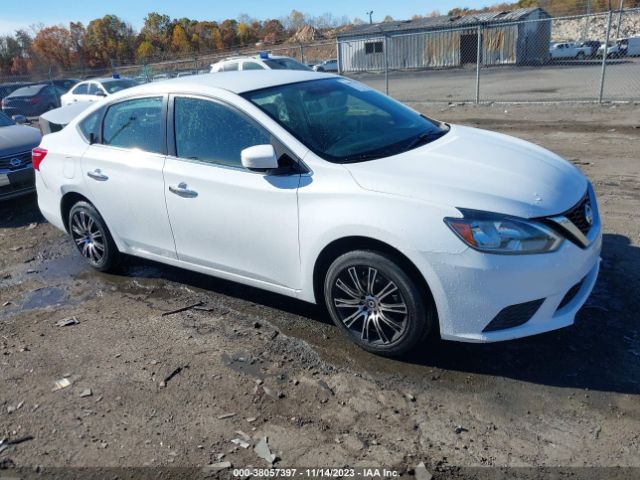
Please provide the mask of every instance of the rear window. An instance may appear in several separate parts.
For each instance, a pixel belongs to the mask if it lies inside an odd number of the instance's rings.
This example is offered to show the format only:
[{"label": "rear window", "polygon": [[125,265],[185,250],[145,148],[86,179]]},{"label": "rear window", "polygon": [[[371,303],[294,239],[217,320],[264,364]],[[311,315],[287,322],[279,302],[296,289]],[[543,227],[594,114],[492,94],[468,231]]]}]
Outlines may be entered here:
[{"label": "rear window", "polygon": [[272,69],[279,69],[300,70],[304,70],[306,71],[311,70],[307,66],[292,59],[288,58],[272,58],[270,59],[264,60],[264,63],[268,65]]},{"label": "rear window", "polygon": [[11,94],[9,95],[10,97],[27,96],[32,96],[38,94],[42,89],[46,87],[46,85],[35,85],[33,86],[29,86],[20,88],[16,90]]}]

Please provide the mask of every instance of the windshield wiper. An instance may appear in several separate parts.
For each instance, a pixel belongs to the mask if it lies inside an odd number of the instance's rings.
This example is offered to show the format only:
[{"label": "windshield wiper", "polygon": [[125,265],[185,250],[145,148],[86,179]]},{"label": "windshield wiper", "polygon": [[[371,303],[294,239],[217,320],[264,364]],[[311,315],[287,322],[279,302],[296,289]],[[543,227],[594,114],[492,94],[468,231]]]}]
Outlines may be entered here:
[{"label": "windshield wiper", "polygon": [[431,143],[429,142],[436,140],[442,136],[447,132],[439,132],[425,131],[416,137],[407,145],[406,150],[410,150],[422,144]]},{"label": "windshield wiper", "polygon": [[362,154],[354,155],[346,157],[342,160],[342,163],[350,163],[369,160],[381,158],[385,154],[375,153],[377,154],[370,153],[368,154]]}]

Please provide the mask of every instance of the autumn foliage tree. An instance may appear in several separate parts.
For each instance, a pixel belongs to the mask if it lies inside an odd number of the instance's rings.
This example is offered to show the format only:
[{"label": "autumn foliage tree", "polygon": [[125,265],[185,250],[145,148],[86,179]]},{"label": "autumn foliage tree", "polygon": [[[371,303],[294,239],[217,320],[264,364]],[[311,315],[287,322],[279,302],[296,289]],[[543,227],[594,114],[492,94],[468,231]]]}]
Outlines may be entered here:
[{"label": "autumn foliage tree", "polygon": [[134,59],[135,53],[136,36],[131,26],[115,15],[107,15],[102,18],[91,21],[87,27],[84,42],[86,49],[89,66],[93,67],[100,66],[104,67],[109,65],[113,62],[118,63],[129,63]]},{"label": "autumn foliage tree", "polygon": [[75,52],[69,29],[59,26],[52,26],[40,30],[32,42],[32,48],[35,54],[64,69],[70,69],[73,63]]}]

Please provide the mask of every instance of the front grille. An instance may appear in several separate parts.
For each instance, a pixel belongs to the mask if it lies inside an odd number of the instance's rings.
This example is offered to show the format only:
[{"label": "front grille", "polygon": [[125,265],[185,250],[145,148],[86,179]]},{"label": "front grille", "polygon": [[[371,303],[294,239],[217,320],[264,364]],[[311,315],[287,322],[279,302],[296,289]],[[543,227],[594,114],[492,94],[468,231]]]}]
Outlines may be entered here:
[{"label": "front grille", "polygon": [[563,308],[573,300],[579,292],[583,284],[584,280],[583,278],[581,281],[576,284],[567,292],[558,306],[557,310],[561,310]]},{"label": "front grille", "polygon": [[586,237],[592,225],[587,220],[586,216],[586,212],[587,206],[591,209],[591,204],[590,199],[588,193],[587,193],[578,204],[563,214],[563,215],[568,218]]},{"label": "front grille", "polygon": [[488,325],[483,330],[483,332],[490,332],[519,326],[529,321],[538,310],[544,301],[544,299],[537,300],[509,306],[500,311]]},{"label": "front grille", "polygon": [[30,151],[7,156],[0,157],[0,169],[9,170],[16,170],[24,167],[29,164],[32,160]]}]

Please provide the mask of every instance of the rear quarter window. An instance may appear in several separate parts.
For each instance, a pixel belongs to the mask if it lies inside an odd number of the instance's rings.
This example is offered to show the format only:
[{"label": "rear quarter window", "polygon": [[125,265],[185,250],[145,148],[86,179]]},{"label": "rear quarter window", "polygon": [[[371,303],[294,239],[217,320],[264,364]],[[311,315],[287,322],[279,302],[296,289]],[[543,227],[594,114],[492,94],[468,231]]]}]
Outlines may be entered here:
[{"label": "rear quarter window", "polygon": [[90,114],[85,118],[79,122],[78,129],[84,139],[89,143],[91,143],[91,138],[93,133],[94,140],[97,140],[99,135],[100,129],[100,121],[102,117],[104,112],[104,108],[101,108]]}]

